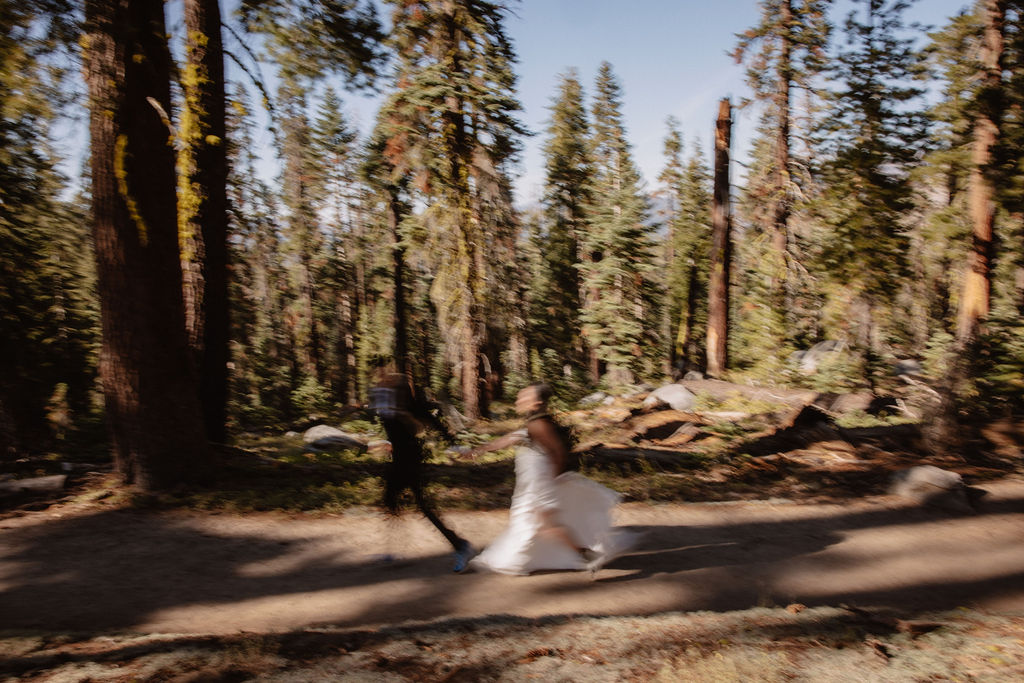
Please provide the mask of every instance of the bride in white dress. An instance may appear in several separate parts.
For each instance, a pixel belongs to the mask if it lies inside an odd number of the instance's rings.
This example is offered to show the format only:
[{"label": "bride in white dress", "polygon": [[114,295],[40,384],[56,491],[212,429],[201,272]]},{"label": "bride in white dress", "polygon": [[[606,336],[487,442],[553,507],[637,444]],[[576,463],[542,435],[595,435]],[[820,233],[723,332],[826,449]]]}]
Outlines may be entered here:
[{"label": "bride in white dress", "polygon": [[552,393],[547,385],[534,383],[520,391],[516,403],[517,413],[528,416],[526,427],[467,452],[467,457],[516,445],[515,465],[516,481],[509,514],[509,527],[470,563],[474,568],[509,574],[523,575],[542,570],[589,570],[594,573],[610,560],[626,551],[631,543],[631,535],[624,531],[612,528],[611,510],[620,500],[619,494],[575,472],[564,471],[570,448],[565,433],[547,412],[547,402]]}]

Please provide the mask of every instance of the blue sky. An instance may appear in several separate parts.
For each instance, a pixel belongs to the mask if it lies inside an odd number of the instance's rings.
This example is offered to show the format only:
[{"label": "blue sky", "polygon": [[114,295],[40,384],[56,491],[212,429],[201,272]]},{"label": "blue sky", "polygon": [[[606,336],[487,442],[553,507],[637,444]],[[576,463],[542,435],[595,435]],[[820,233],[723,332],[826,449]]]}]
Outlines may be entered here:
[{"label": "blue sky", "polygon": [[[755,25],[760,20],[757,0],[523,0],[505,24],[519,54],[519,95],[524,107],[523,120],[530,129],[541,134],[527,140],[516,193],[521,203],[529,204],[537,199],[543,179],[543,161],[540,151],[548,108],[561,72],[574,65],[589,95],[600,62],[609,60],[624,90],[624,117],[636,161],[651,191],[662,166],[662,146],[669,114],[678,118],[688,146],[697,138],[707,153],[720,97],[731,97],[734,105],[750,93],[744,83],[744,69],[726,54],[736,46],[735,34]],[[908,19],[938,27],[968,4],[970,0],[920,0],[907,15]],[[734,111],[734,155],[743,158],[757,120],[753,110]],[[848,4],[840,2],[838,17],[846,14]]]}]

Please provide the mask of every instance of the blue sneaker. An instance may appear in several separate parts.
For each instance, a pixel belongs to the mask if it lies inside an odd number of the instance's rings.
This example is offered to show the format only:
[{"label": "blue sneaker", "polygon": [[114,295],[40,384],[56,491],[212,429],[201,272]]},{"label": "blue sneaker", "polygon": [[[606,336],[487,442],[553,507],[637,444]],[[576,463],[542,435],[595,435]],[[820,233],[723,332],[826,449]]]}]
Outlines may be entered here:
[{"label": "blue sneaker", "polygon": [[468,569],[470,560],[477,554],[472,545],[466,542],[454,554],[454,561],[453,572],[460,573],[464,572]]}]

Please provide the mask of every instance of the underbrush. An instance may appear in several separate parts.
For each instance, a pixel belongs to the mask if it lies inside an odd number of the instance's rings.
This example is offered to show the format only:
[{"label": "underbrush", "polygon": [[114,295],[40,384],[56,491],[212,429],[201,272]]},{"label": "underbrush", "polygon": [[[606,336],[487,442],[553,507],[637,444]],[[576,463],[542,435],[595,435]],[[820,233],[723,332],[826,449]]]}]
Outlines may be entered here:
[{"label": "underbrush", "polygon": [[[698,418],[693,418],[692,439],[668,446],[644,436],[651,423],[632,420],[628,403],[562,415],[578,434],[580,473],[620,493],[627,502],[699,502],[779,498],[835,501],[885,493],[893,471],[926,463],[949,467],[921,452],[911,419],[903,414],[873,415],[859,410],[837,418],[838,431],[823,437],[812,429],[795,438],[771,436],[793,411],[787,405],[735,395],[720,399],[698,396]],[[102,500],[103,504],[165,509],[174,508],[241,513],[263,511],[329,514],[356,507],[380,505],[390,456],[386,449],[317,451],[307,447],[298,433],[272,435],[240,434],[235,447],[224,449],[215,477],[206,483],[185,485],[159,494],[135,495],[123,489],[101,472],[72,471],[67,491],[58,495],[60,501]],[[514,489],[514,448],[482,455],[471,461],[461,458],[441,443],[431,443],[425,470],[428,492],[441,509],[488,510],[507,509]],[[507,418],[480,422],[457,436],[460,444],[473,447],[522,425],[520,419]],[[63,461],[56,455],[21,463],[20,477],[60,473]],[[368,443],[382,438],[380,426],[357,415],[340,426]],[[989,478],[1019,466],[1019,460],[988,462]],[[6,498],[7,506],[29,505],[46,507],[49,502]],[[850,460],[851,449],[877,455]],[[1002,448],[1011,449],[1015,437],[1009,433]],[[843,439],[853,440],[857,445],[837,443]],[[829,450],[837,448],[840,455],[832,457]],[[687,419],[666,414],[666,419]]]},{"label": "underbrush", "polygon": [[1024,677],[1024,620],[965,609],[919,615],[908,620],[860,610],[792,605],[727,612],[662,613],[644,616],[552,616],[537,618],[494,616],[365,629],[345,629],[329,625],[283,633],[248,633],[220,636],[118,634],[95,637],[84,634],[37,636],[0,633],[0,645],[8,655],[6,670],[13,680],[41,683],[63,680],[256,680],[274,682],[317,680],[560,680],[605,681],[638,680],[672,683],[715,681],[849,681],[882,683],[889,681],[1017,681]]}]

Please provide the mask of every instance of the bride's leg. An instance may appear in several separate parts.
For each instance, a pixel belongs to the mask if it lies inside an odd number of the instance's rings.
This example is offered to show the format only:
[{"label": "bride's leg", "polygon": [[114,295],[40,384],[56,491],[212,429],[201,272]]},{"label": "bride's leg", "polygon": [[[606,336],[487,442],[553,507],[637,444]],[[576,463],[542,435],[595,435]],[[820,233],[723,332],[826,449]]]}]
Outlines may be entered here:
[{"label": "bride's leg", "polygon": [[579,553],[583,553],[586,549],[578,543],[571,533],[569,529],[558,520],[557,509],[553,508],[547,508],[539,511],[542,524],[541,533],[556,539],[575,552]]}]

